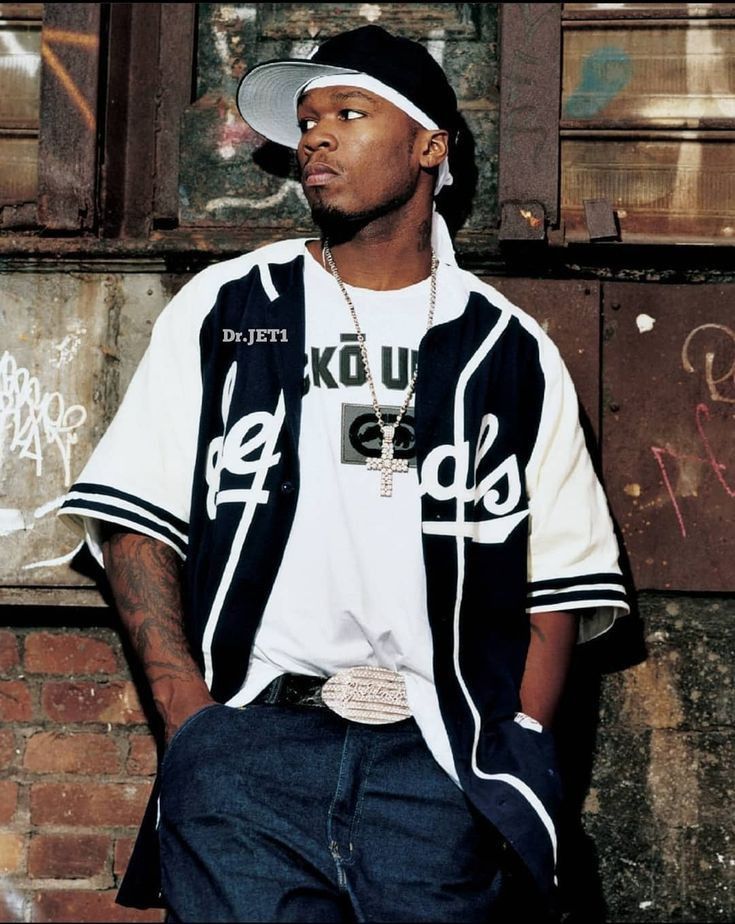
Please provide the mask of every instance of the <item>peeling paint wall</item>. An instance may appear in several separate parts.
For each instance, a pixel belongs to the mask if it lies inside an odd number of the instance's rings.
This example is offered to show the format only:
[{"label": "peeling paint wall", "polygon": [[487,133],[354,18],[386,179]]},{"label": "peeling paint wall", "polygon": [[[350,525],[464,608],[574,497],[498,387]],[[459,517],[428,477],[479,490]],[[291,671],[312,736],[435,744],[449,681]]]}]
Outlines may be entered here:
[{"label": "peeling paint wall", "polygon": [[4,335],[0,348],[0,601],[4,588],[22,585],[89,587],[92,581],[68,567],[81,542],[55,515],[61,499],[106,429],[149,340],[154,319],[171,296],[172,287],[182,284],[158,273],[24,272],[3,274],[0,296],[0,322]]}]

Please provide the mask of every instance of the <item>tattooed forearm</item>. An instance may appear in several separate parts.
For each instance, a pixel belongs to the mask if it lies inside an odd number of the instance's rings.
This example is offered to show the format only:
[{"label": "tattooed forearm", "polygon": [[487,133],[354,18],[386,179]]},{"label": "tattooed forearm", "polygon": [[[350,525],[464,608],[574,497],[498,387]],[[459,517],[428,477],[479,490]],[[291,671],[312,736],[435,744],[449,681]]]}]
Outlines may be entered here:
[{"label": "tattooed forearm", "polygon": [[531,635],[535,635],[539,642],[543,643],[546,641],[546,637],[540,625],[531,617],[530,626]]},{"label": "tattooed forearm", "polygon": [[133,648],[141,662],[169,737],[188,714],[212,701],[200,672],[191,654],[184,632],[179,558],[175,552],[161,541],[135,533],[109,530],[102,547],[105,566],[121,620],[129,635]]}]

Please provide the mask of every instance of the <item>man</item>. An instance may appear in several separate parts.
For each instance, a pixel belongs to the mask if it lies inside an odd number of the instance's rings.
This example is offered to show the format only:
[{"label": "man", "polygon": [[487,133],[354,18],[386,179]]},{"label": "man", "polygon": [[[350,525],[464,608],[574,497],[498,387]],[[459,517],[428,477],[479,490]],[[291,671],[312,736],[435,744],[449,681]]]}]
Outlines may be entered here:
[{"label": "man", "polygon": [[[278,243],[203,271],[163,311],[123,405],[61,511],[84,524],[89,544],[106,569],[122,618],[146,672],[168,741],[160,775],[159,827],[163,897],[173,920],[290,921],[486,921],[502,901],[504,874],[518,856],[545,901],[553,893],[559,787],[549,730],[575,640],[596,635],[627,610],[607,506],[584,446],[573,387],[555,348],[529,317],[456,264],[445,226],[431,204],[439,188],[450,183],[458,116],[455,96],[441,68],[421,46],[371,25],[326,41],[310,61],[269,62],[247,73],[237,94],[241,113],[256,132],[296,149],[303,187],[322,238]],[[140,901],[124,883],[122,901]]]}]

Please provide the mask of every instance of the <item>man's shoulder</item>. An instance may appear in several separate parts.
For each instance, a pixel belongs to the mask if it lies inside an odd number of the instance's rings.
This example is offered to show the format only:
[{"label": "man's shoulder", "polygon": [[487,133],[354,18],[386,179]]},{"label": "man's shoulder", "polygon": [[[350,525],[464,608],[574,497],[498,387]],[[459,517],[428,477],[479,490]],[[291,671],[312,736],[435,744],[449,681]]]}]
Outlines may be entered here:
[{"label": "man's shoulder", "polygon": [[516,328],[535,339],[546,342],[549,338],[540,323],[526,310],[513,302],[498,289],[490,283],[467,270],[457,269],[459,276],[468,296],[476,296],[473,300],[474,304],[479,306],[480,310],[494,310],[499,316],[507,321],[514,319],[516,323]]},{"label": "man's shoulder", "polygon": [[245,254],[210,265],[190,278],[165,307],[157,319],[154,329],[161,337],[170,337],[176,332],[184,336],[186,331],[197,331],[206,317],[213,309],[224,286],[246,279],[254,273],[259,274],[260,281],[271,299],[277,296],[271,279],[274,267],[294,262],[304,251],[305,238],[281,241],[263,246]]},{"label": "man's shoulder", "polygon": [[197,289],[217,290],[227,283],[246,277],[253,269],[263,269],[269,266],[290,263],[303,254],[306,237],[279,241],[262,246],[248,253],[213,264],[197,273],[190,281]]}]

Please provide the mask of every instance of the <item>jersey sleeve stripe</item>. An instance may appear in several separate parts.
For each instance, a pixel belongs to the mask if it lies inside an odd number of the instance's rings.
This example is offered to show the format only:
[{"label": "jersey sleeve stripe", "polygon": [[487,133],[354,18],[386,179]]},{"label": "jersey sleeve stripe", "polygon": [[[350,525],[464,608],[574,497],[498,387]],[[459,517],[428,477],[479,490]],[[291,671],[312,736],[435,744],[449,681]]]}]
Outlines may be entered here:
[{"label": "jersey sleeve stripe", "polygon": [[570,586],[613,584],[622,588],[623,584],[622,575],[618,572],[602,572],[580,575],[575,575],[531,582],[528,588],[534,592],[572,587]]},{"label": "jersey sleeve stripe", "polygon": [[[74,484],[66,498],[73,499],[86,497],[95,500],[102,497],[121,502],[121,506],[131,509],[136,509],[153,519],[165,524],[174,531],[185,537],[188,532],[188,523],[161,507],[153,504],[137,496],[106,485],[82,482]],[[66,505],[64,504],[61,509],[64,510]]]},{"label": "jersey sleeve stripe", "polygon": [[187,540],[163,524],[134,511],[120,507],[84,500],[70,501],[63,505],[62,513],[106,521],[129,527],[134,531],[142,532],[154,538],[159,539],[174,548],[182,557],[186,557]]},{"label": "jersey sleeve stripe", "polygon": [[547,595],[541,598],[530,597],[527,602],[527,612],[536,612],[548,609],[557,609],[564,604],[574,608],[606,606],[611,605],[628,609],[626,594],[621,590],[608,590],[602,591],[591,589],[585,591],[561,592],[551,595]]},{"label": "jersey sleeve stripe", "polygon": [[561,592],[567,593],[576,591],[585,592],[619,591],[624,592],[624,589],[621,583],[609,584],[602,583],[586,585],[575,584],[556,590],[552,589],[536,590],[530,590],[527,596],[538,599],[542,599],[548,596],[554,596]]}]

